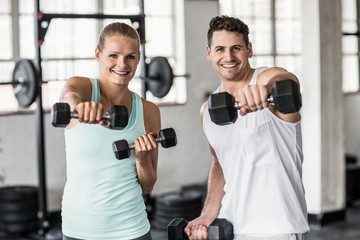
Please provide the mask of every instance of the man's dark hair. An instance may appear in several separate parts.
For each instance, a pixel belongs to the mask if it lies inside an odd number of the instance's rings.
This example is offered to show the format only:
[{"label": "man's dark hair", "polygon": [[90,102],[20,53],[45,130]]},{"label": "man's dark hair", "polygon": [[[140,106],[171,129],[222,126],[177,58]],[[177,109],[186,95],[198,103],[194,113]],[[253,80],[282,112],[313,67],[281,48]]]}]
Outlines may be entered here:
[{"label": "man's dark hair", "polygon": [[248,36],[249,32],[249,28],[248,27],[244,22],[237,18],[233,17],[229,17],[225,15],[221,15],[223,16],[217,16],[211,19],[210,23],[209,24],[209,29],[207,34],[208,46],[209,47],[211,46],[212,42],[213,33],[216,31],[220,31],[225,30],[225,31],[234,32],[239,35],[242,35],[245,43],[247,46],[249,42],[249,38]]}]

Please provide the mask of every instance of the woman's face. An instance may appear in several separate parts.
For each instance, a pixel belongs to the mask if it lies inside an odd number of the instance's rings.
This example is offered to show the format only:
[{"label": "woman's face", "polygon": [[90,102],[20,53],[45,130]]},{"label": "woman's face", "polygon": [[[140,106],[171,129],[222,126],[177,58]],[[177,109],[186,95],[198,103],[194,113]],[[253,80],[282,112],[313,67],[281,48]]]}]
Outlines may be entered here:
[{"label": "woman's face", "polygon": [[135,74],[140,58],[139,44],[137,39],[134,39],[127,37],[119,35],[113,35],[105,38],[105,42],[103,51],[96,49],[96,58],[100,64],[101,71],[100,78],[118,85],[128,85],[128,84]]}]

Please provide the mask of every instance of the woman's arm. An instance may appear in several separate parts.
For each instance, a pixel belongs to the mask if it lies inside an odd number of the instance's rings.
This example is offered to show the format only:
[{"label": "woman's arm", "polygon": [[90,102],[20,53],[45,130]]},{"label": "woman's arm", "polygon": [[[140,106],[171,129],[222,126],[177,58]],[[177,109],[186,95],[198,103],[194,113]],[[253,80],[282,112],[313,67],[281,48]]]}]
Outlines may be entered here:
[{"label": "woman's arm", "polygon": [[142,189],[144,195],[151,192],[154,186],[157,179],[158,148],[158,143],[155,142],[155,138],[156,138],[161,128],[160,110],[156,105],[148,101],[143,100],[144,114],[144,122],[146,130],[146,134],[142,136],[135,140],[135,148],[136,166],[138,179]]}]

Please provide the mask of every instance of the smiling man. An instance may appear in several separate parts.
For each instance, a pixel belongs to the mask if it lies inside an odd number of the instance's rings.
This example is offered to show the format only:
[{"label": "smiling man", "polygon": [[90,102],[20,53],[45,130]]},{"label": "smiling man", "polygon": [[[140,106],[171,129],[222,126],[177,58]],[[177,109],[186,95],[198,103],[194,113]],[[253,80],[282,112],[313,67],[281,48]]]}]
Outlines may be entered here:
[{"label": "smiling man", "polygon": [[254,68],[250,66],[249,60],[253,55],[253,49],[248,37],[249,31],[248,26],[239,19],[226,16],[216,16],[209,22],[207,56],[220,79],[220,86],[213,93],[228,92],[240,103],[239,116],[233,124],[217,125],[210,120],[207,103],[202,106],[201,113],[202,124],[210,146],[210,151],[213,157],[208,180],[208,193],[201,216],[188,223],[185,231],[190,240],[208,239],[208,227],[215,218],[225,218],[233,224],[234,230],[234,239],[241,240],[303,240],[308,230],[307,211],[304,188],[302,181],[302,164],[303,160],[300,116],[299,112],[284,114],[280,112],[272,105],[268,101],[272,86],[276,81],[289,80],[300,83],[295,75],[280,67],[264,67]]}]

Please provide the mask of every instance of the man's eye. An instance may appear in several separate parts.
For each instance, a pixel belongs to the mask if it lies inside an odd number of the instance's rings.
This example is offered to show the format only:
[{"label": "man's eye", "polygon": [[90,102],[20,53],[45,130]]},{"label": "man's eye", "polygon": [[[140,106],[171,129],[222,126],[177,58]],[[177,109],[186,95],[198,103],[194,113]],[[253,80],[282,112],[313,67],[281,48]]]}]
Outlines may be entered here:
[{"label": "man's eye", "polygon": [[109,57],[112,58],[117,58],[117,55],[115,54],[110,54]]}]

